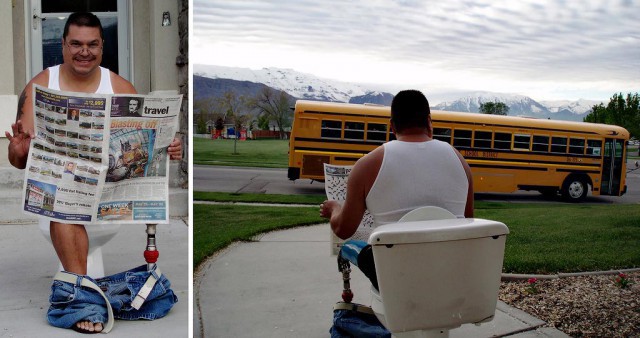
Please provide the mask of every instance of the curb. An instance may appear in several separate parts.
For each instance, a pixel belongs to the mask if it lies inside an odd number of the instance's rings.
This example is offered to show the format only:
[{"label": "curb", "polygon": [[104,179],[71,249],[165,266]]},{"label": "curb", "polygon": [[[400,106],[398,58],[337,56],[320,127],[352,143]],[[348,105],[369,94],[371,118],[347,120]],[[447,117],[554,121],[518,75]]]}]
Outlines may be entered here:
[{"label": "curb", "polygon": [[609,270],[601,271],[580,272],[574,273],[560,273],[551,275],[535,274],[515,274],[503,273],[501,276],[501,281],[518,281],[527,280],[531,278],[535,278],[539,280],[564,278],[585,276],[602,275],[610,275],[622,273],[628,273],[639,272],[640,268],[630,268],[628,269]]}]

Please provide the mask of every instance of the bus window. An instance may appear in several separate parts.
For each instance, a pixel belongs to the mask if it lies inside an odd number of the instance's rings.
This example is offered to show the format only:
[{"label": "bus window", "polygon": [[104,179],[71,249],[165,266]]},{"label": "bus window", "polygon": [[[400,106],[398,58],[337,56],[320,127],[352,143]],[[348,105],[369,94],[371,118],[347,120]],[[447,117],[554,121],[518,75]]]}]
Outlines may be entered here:
[{"label": "bus window", "polygon": [[515,149],[526,150],[530,150],[530,145],[531,135],[527,134],[515,134],[514,137],[514,143],[513,148]]},{"label": "bus window", "polygon": [[341,138],[342,123],[341,121],[329,120],[322,120],[321,129],[321,137],[324,138],[332,138],[337,139]]},{"label": "bus window", "polygon": [[533,137],[532,151],[544,152],[548,152],[549,150],[549,136],[535,135]]},{"label": "bus window", "polygon": [[496,132],[495,135],[494,140],[494,144],[493,148],[496,149],[506,149],[510,150],[511,148],[511,138],[512,134],[510,133],[506,133]]},{"label": "bus window", "polygon": [[362,122],[351,122],[347,121],[346,123],[345,121],[344,139],[364,140],[364,123]]},{"label": "bus window", "polygon": [[566,153],[567,151],[567,138],[565,137],[552,137],[551,148],[551,152],[554,153]]},{"label": "bus window", "polygon": [[434,128],[433,131],[433,138],[447,143],[451,144],[451,129],[449,128]]},{"label": "bus window", "polygon": [[474,141],[473,146],[474,144],[474,148],[491,148],[492,135],[492,131],[475,131]]},{"label": "bus window", "polygon": [[472,131],[470,130],[464,130],[456,129],[455,131],[454,129],[453,142],[453,146],[456,147],[471,147],[471,141]]},{"label": "bus window", "polygon": [[379,141],[383,142],[386,141],[387,126],[386,124],[382,124],[368,123],[367,126],[367,140],[370,141]]},{"label": "bus window", "polygon": [[574,138],[570,138],[569,143],[569,153],[572,154],[584,154],[584,152],[585,140],[583,139]]},{"label": "bus window", "polygon": [[600,156],[602,153],[602,141],[600,140],[587,140],[587,144],[586,153],[588,155],[595,155]]}]

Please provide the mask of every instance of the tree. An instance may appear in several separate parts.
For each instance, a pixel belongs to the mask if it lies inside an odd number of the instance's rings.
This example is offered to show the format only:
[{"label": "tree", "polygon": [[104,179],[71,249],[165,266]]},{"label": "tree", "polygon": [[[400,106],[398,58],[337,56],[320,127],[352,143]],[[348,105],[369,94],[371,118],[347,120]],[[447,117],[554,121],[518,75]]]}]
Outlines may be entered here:
[{"label": "tree", "polygon": [[267,119],[267,129],[269,120],[274,121],[279,130],[280,139],[284,139],[286,135],[285,128],[290,127],[293,113],[290,108],[292,104],[287,94],[283,91],[275,91],[268,87],[264,87],[262,91],[257,96],[253,102],[253,106],[258,110],[264,125],[264,120]]},{"label": "tree", "polygon": [[[194,100],[194,118],[197,124],[196,129],[197,127],[196,133],[201,134],[210,132],[210,130],[207,130],[206,123],[214,119],[217,114],[218,106],[217,102],[211,98],[206,98],[202,99]],[[197,117],[195,116],[197,113]]]},{"label": "tree", "polygon": [[505,103],[494,101],[496,102],[489,102],[481,103],[479,108],[480,112],[486,114],[503,115],[507,115],[509,108]]},{"label": "tree", "polygon": [[197,120],[196,130],[196,134],[206,134],[207,132],[206,123],[205,119],[203,115],[199,114]]},{"label": "tree", "polygon": [[591,112],[582,120],[585,122],[602,123],[616,125],[623,127],[629,131],[631,136],[636,138],[640,137],[640,98],[637,92],[635,94],[629,93],[624,97],[622,93],[618,93],[613,95],[606,107],[602,103],[593,106]]},{"label": "tree", "polygon": [[246,113],[249,108],[249,103],[245,96],[237,96],[234,92],[228,91],[220,98],[217,101],[221,109],[225,113],[222,119],[223,121],[229,118],[233,119],[235,129],[234,150],[233,154],[238,154],[237,149],[237,140],[240,134],[240,131],[245,123],[250,119]]},{"label": "tree", "polygon": [[269,117],[265,114],[260,114],[258,117],[257,121],[257,125],[260,130],[269,130],[269,125],[270,121]]}]

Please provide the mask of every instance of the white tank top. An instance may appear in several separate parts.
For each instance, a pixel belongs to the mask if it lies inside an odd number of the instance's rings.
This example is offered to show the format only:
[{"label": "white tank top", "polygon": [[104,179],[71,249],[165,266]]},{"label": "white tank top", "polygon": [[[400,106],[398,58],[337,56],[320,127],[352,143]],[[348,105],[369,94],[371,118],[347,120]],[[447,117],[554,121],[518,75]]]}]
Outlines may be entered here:
[{"label": "white tank top", "polygon": [[[114,94],[110,78],[110,73],[109,69],[100,67],[101,73],[100,83],[95,93],[102,94]],[[59,77],[59,69],[60,65],[56,65],[48,68],[49,70],[49,79],[48,88],[56,90],[60,90]]]},{"label": "white tank top", "polygon": [[408,212],[421,206],[436,206],[446,209],[458,217],[463,218],[466,204],[469,183],[464,169],[457,155],[451,145],[437,140],[433,140],[425,142],[404,142],[395,140],[384,144],[384,157],[377,177],[366,199],[366,205],[374,220],[374,227],[397,221]]}]

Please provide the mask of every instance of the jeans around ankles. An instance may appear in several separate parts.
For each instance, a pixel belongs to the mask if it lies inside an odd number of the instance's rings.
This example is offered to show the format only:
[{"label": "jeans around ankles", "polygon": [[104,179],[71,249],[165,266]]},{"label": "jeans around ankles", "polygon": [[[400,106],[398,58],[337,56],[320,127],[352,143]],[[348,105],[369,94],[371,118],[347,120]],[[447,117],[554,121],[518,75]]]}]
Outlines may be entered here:
[{"label": "jeans around ankles", "polygon": [[375,315],[351,310],[334,310],[333,325],[330,330],[330,334],[331,338],[350,338],[354,337],[361,338],[391,338],[391,334],[380,322]]},{"label": "jeans around ankles", "polygon": [[51,288],[52,292],[49,299],[50,305],[47,315],[48,322],[54,326],[64,328],[69,328],[79,321],[89,321],[93,323],[105,323],[108,318],[107,310],[104,298],[97,292],[80,285],[82,277],[95,282],[91,277],[78,275],[78,282],[75,284],[54,280]]},{"label": "jeans around ankles", "polygon": [[98,279],[97,284],[103,291],[109,300],[113,310],[116,319],[133,320],[141,319],[152,320],[164,317],[178,300],[177,297],[171,289],[169,280],[163,275],[158,279],[141,307],[137,310],[131,306],[131,303],[150,275],[151,273],[157,278],[156,269],[150,272],[146,270],[146,265],[142,265],[136,268],[109,276]]},{"label": "jeans around ankles", "polygon": [[[171,289],[169,281],[163,274],[157,281],[139,310],[132,308],[131,303],[151,273],[157,277],[155,270],[148,272],[145,264],[136,268],[95,280],[87,276],[78,276],[82,278],[87,278],[99,286],[109,300],[114,313],[114,317],[118,319],[132,320],[141,319],[152,320],[164,317],[178,300]],[[79,321],[86,321],[106,323],[108,316],[105,301],[99,293],[88,288],[80,286],[80,280],[75,284],[54,280],[50,300],[51,305],[47,314],[49,323],[55,327],[69,328]]]}]

